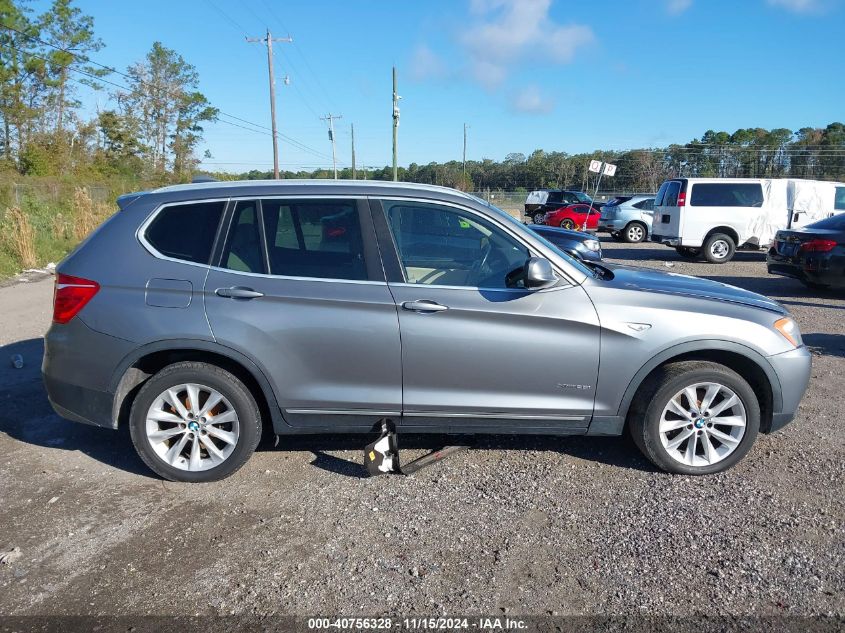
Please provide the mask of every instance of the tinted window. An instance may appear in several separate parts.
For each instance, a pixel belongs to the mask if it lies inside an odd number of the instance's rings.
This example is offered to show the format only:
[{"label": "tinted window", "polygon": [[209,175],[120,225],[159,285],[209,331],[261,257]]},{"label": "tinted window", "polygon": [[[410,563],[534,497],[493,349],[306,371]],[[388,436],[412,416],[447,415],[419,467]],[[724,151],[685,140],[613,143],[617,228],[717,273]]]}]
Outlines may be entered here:
[{"label": "tinted window", "polygon": [[834,208],[837,210],[845,211],[845,187],[836,187],[835,194],[835,201]]},{"label": "tinted window", "polygon": [[677,199],[681,189],[681,182],[677,181],[670,181],[664,193],[663,206],[677,206]]},{"label": "tinted window", "polygon": [[666,190],[669,184],[669,181],[667,181],[662,184],[657,193],[655,199],[655,203],[654,201],[655,206],[662,206]]},{"label": "tinted window", "polygon": [[813,223],[806,226],[805,228],[812,229],[841,230],[845,230],[845,212]]},{"label": "tinted window", "polygon": [[563,199],[563,192],[548,192],[547,203],[560,203]]},{"label": "tinted window", "polygon": [[262,209],[271,275],[354,280],[367,280],[360,221],[356,201],[327,200],[262,200]]},{"label": "tinted window", "polygon": [[225,202],[215,202],[180,204],[166,207],[157,215],[145,233],[146,240],[160,253],[165,256],[185,261],[205,264],[209,263],[214,240],[223,211]]},{"label": "tinted window", "polygon": [[592,202],[592,199],[586,194],[582,192],[575,192],[574,195],[577,201],[582,202],[589,204]]},{"label": "tinted window", "polygon": [[236,205],[223,253],[221,266],[235,271],[259,273],[266,273],[266,269],[260,235],[258,214],[256,201],[240,201]]},{"label": "tinted window", "polygon": [[514,273],[521,270],[529,256],[528,249],[497,226],[473,214],[448,207],[423,203],[385,202],[385,209],[407,282],[416,284],[498,288],[514,287]]},{"label": "tinted window", "polygon": [[762,186],[758,183],[700,183],[693,184],[690,205],[697,206],[728,207],[732,206],[745,207],[760,207],[763,203]]}]

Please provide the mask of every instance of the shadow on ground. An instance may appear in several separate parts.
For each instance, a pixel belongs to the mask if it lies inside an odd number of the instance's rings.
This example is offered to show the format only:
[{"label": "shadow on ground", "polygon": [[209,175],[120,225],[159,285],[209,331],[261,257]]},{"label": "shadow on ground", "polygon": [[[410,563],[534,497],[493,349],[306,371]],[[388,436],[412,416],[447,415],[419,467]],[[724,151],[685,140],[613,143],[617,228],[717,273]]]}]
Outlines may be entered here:
[{"label": "shadow on ground", "polygon": [[[44,351],[43,338],[27,340],[0,347],[0,432],[20,442],[57,451],[78,451],[105,465],[141,476],[155,477],[137,457],[126,426],[116,431],[64,420],[54,413],[49,403],[41,380],[40,369]],[[495,450],[500,451],[552,451],[589,461],[638,470],[654,470],[627,438],[488,435],[475,437],[426,434],[400,434],[400,450],[417,451],[432,451],[451,444],[472,444],[471,451]],[[368,476],[363,465],[363,447],[375,439],[378,435],[325,434],[321,435],[282,435],[276,448],[271,441],[263,442],[259,450],[286,452],[308,451],[314,454],[313,466],[340,475],[359,478]],[[331,454],[338,451],[358,452],[359,457],[353,461]],[[19,353],[24,361],[23,369],[14,369],[10,358]]]},{"label": "shadow on ground", "polygon": [[802,336],[804,344],[813,352],[817,354],[845,358],[845,334],[809,333]]}]

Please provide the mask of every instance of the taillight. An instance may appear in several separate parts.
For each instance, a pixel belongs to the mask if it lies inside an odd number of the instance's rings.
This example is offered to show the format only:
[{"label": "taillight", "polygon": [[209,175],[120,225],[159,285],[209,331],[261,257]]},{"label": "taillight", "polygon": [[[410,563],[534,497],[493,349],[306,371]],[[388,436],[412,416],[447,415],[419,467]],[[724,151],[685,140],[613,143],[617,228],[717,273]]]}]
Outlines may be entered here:
[{"label": "taillight", "polygon": [[807,252],[828,252],[836,248],[837,242],[832,240],[814,239],[800,245],[799,250]]},{"label": "taillight", "polygon": [[680,207],[684,207],[686,202],[686,193],[685,191],[681,191],[678,195],[677,200],[677,206]]},{"label": "taillight", "polygon": [[100,287],[97,282],[64,274],[57,274],[55,282],[53,322],[63,324],[70,321],[94,296],[98,291]]}]

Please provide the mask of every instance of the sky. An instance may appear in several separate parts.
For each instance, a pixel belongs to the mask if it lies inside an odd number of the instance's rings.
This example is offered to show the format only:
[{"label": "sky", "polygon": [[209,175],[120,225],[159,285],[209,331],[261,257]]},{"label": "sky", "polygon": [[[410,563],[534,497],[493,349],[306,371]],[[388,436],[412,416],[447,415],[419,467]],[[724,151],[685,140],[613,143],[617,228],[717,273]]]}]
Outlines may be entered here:
[{"label": "sky", "polygon": [[[689,141],[710,129],[732,131],[745,127],[800,129],[845,120],[845,0],[144,0],[140,2],[77,0],[76,5],[95,19],[95,30],[106,46],[90,58],[122,70],[143,57],[156,39],[179,53],[200,72],[200,89],[225,115],[207,127],[198,155],[210,152],[205,169],[237,172],[272,169],[266,47],[244,40],[271,31],[274,37],[292,36],[293,42],[274,43],[280,160],[283,169],[331,167],[331,147],[323,115],[340,115],[335,124],[339,168],[351,164],[350,124],[354,124],[357,165],[383,166],[391,163],[392,107],[391,67],[396,65],[400,93],[399,165],[461,159],[464,123],[468,126],[467,159],[501,159],[513,151],[528,154],[537,149],[569,152],[661,146]],[[86,112],[109,107],[109,96],[78,87]],[[48,0],[33,1],[36,13],[48,6]]]}]

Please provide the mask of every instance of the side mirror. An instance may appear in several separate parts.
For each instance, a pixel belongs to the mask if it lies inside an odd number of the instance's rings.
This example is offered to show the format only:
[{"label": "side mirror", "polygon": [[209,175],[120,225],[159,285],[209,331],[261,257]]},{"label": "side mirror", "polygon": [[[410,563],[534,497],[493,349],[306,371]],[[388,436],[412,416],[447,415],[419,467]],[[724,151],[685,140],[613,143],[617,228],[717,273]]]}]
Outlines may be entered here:
[{"label": "side mirror", "polygon": [[555,284],[559,280],[554,273],[551,263],[546,259],[539,257],[531,257],[526,262],[524,269],[525,288],[536,290],[547,288]]}]

